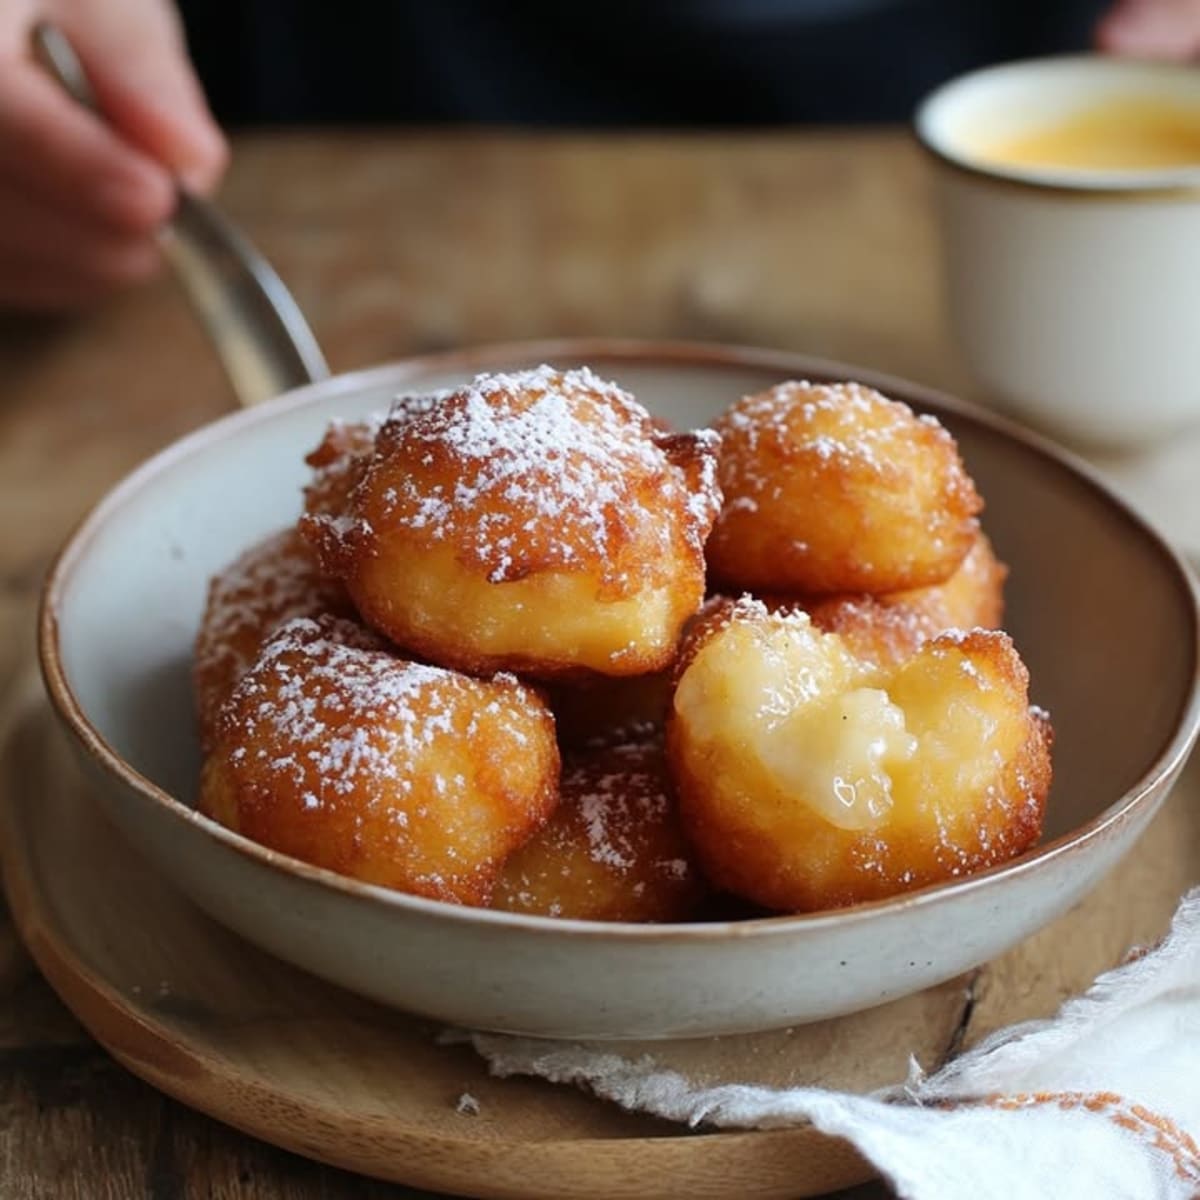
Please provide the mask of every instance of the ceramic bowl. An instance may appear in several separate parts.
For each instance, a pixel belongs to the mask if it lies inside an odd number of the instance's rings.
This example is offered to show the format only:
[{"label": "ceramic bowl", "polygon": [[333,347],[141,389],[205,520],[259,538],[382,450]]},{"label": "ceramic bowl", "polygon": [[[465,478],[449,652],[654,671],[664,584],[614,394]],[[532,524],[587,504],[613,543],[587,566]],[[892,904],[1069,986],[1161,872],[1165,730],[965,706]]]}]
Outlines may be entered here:
[{"label": "ceramic bowl", "polygon": [[[339,377],[216,422],[167,448],[118,485],[84,520],[49,573],[41,614],[40,652],[51,699],[95,775],[97,799],[117,827],[203,909],[256,944],[299,966],[385,1003],[458,1025],[558,1038],[658,1038],[753,1031],[844,1014],[938,983],[1003,951],[1062,912],[1102,880],[1152,818],[1180,769],[1199,725],[1196,596],[1187,571],[1162,541],[1079,466],[1048,445],[943,396],[870,372],[781,353],[679,345],[567,341],[448,354]],[[954,434],[988,504],[985,526],[1011,569],[1008,624],[1033,674],[1033,698],[1051,711],[1057,731],[1056,774],[1042,846],[1004,867],[883,902],[812,915],[657,927],[558,920],[462,908],[362,885],[263,848],[202,817],[192,807],[199,765],[189,682],[191,645],[209,578],[246,545],[296,517],[306,470],[302,461],[332,415],[350,417],[383,408],[398,391],[445,386],[482,369],[510,369],[543,362],[590,365],[630,387],[649,407],[685,427],[705,423],[739,396],[789,377],[858,378],[941,418]]]}]

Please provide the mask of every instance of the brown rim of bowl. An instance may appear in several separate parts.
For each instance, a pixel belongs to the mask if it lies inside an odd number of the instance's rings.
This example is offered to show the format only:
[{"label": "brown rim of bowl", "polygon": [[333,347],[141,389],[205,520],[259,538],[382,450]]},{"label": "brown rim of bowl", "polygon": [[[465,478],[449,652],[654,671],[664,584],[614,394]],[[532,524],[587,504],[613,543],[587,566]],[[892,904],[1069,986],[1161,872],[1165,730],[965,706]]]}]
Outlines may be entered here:
[{"label": "brown rim of bowl", "polygon": [[[42,590],[38,634],[39,662],[50,699],[77,742],[108,775],[243,856],[274,870],[333,890],[361,903],[382,903],[426,917],[498,925],[541,936],[573,934],[616,941],[677,941],[772,935],[870,920],[878,915],[947,902],[954,897],[1036,869],[1075,850],[1122,823],[1182,766],[1200,730],[1200,594],[1189,570],[1170,546],[1099,479],[1089,466],[1045,438],[948,395],[890,375],[789,352],[739,346],[597,338],[572,338],[493,345],[423,356],[345,374],[295,390],[259,406],[226,415],[171,443],[123,478],[85,514],[52,563]],[[652,925],[544,917],[450,904],[360,882],[269,849],[231,831],[170,795],[127,763],[89,721],[66,679],[59,646],[58,600],[76,559],[112,513],[146,480],[170,469],[178,459],[225,437],[233,430],[272,419],[277,412],[385,383],[403,388],[405,378],[439,370],[468,374],[486,364],[491,370],[554,360],[766,370],[778,371],[782,378],[855,379],[922,409],[940,410],[1020,444],[1058,470],[1082,480],[1105,505],[1152,545],[1173,569],[1176,583],[1191,602],[1190,653],[1193,665],[1191,689],[1171,735],[1137,783],[1087,823],[1008,862],[965,877],[931,885],[889,898],[838,909],[719,922]]]},{"label": "brown rim of bowl", "polygon": [[[919,145],[934,161],[961,176],[1001,187],[1083,202],[1164,202],[1185,203],[1200,200],[1200,182],[1139,182],[1132,171],[1128,180],[1113,180],[1108,174],[1105,182],[1042,177],[1023,173],[1020,169],[980,163],[957,156],[936,144],[928,134],[925,118],[935,104],[951,90],[972,79],[1029,66],[1099,61],[1148,68],[1167,74],[1181,73],[1195,81],[1195,69],[1187,65],[1140,60],[1106,59],[1100,55],[1074,54],[1016,60],[989,65],[957,76],[940,85],[921,100],[910,122],[912,132]],[[1194,175],[1200,173],[1200,164],[1188,168]]]}]

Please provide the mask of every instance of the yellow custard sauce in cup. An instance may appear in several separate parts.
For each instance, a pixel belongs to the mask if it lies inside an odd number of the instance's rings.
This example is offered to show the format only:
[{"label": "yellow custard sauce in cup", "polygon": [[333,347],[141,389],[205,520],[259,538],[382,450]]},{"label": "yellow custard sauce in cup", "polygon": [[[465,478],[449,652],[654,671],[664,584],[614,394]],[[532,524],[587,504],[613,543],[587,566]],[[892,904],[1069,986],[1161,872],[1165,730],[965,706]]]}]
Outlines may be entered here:
[{"label": "yellow custard sauce in cup", "polygon": [[1200,107],[1140,92],[1110,97],[1068,113],[1053,116],[1022,131],[981,143],[976,151],[980,161],[1016,167],[1064,168],[1073,170],[1136,171],[1200,165]]},{"label": "yellow custard sauce in cup", "polygon": [[937,213],[944,251],[947,315],[963,357],[991,402],[1077,445],[1125,448],[1152,443],[1200,420],[1200,69],[1094,55],[1031,60],[984,69],[946,83],[925,100],[916,116],[916,134],[933,159]]}]

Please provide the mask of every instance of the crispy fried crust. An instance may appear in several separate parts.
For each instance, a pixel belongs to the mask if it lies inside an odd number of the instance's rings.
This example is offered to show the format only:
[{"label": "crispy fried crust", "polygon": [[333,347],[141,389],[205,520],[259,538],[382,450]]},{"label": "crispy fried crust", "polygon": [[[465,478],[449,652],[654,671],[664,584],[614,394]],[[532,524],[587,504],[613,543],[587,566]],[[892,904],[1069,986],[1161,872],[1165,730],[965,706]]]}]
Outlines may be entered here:
[{"label": "crispy fried crust", "polygon": [[718,476],[725,501],[706,549],[712,579],[723,591],[767,591],[808,595],[863,592],[875,594],[926,587],[949,579],[974,544],[982,503],[947,431],[931,417],[916,417],[908,407],[862,385],[789,382],[739,401],[716,424],[722,435]]},{"label": "crispy fried crust", "polygon": [[312,552],[294,529],[285,529],[248,549],[211,581],[194,649],[193,682],[201,745],[207,750],[214,742],[219,711],[244,673],[254,661],[266,640],[280,625],[296,617],[317,617],[324,613],[348,616],[354,611],[341,583],[324,577]]},{"label": "crispy fried crust", "polygon": [[314,472],[304,490],[305,511],[302,528],[315,518],[340,518],[348,512],[352,493],[364,475],[374,450],[375,442],[383,418],[369,418],[356,422],[331,421],[319,445],[304,459]]},{"label": "crispy fried crust", "polygon": [[772,611],[805,611],[819,629],[840,634],[853,654],[879,667],[898,666],[930,639],[950,630],[999,629],[1003,615],[1003,589],[1008,570],[996,557],[988,539],[981,531],[963,563],[945,583],[903,592],[808,598],[770,595],[761,597]]},{"label": "crispy fried crust", "polygon": [[507,861],[497,881],[492,907],[510,911],[562,917],[606,921],[663,922],[684,920],[694,913],[707,892],[680,827],[667,776],[660,738],[642,738],[576,752],[564,760],[559,807],[547,823]]},{"label": "crispy fried crust", "polygon": [[509,676],[486,681],[396,658],[375,636],[351,622],[326,618],[290,622],[275,633],[221,712],[216,741],[202,774],[200,810],[261,844],[359,880],[446,901],[486,905],[500,864],[548,818],[557,803],[559,760],[550,713],[535,693]]},{"label": "crispy fried crust", "polygon": [[620,677],[658,670],[671,660],[682,624],[701,602],[704,571],[703,546],[716,512],[715,433],[675,434],[661,432],[628,394],[585,369],[563,373],[547,367],[514,375],[482,376],[425,411],[389,419],[379,431],[369,466],[350,493],[347,514],[305,522],[326,571],[343,579],[365,621],[400,646],[430,660],[475,673],[507,668],[542,679],[591,671]]},{"label": "crispy fried crust", "polygon": [[691,634],[667,726],[668,759],[679,798],[681,819],[704,871],[716,886],[777,911],[809,911],[877,899],[1000,864],[1037,842],[1051,776],[1048,719],[1027,703],[1027,673],[1006,634],[982,630],[936,637],[898,667],[881,670],[852,655],[841,637],[816,630],[805,614],[771,614],[762,603],[746,600],[715,607]]}]

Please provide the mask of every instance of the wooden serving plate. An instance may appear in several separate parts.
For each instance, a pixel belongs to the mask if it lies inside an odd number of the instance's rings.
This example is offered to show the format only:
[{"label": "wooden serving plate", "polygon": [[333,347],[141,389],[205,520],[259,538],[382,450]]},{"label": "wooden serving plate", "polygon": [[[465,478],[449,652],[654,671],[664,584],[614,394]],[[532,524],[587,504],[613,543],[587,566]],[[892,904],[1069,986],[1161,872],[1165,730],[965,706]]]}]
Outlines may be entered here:
[{"label": "wooden serving plate", "polygon": [[[206,917],[126,846],[100,815],[63,736],[38,697],[14,713],[0,753],[0,858],[13,917],[39,968],[86,1028],[128,1069],[181,1101],[267,1141],[332,1164],[417,1187],[477,1196],[522,1198],[803,1197],[869,1179],[872,1170],[847,1144],[804,1128],[758,1132],[698,1132],[617,1108],[575,1090],[528,1079],[494,1079],[470,1049],[437,1044],[435,1027],[347,994],[261,953]],[[928,1070],[999,1025],[1049,1012],[1135,944],[1162,933],[1180,893],[1200,875],[1200,774],[1194,764],[1142,843],[1105,888],[1036,937],[972,976],[869,1012],[811,1026],[742,1038],[619,1047],[625,1053],[647,1054],[703,1080],[815,1084],[861,1092],[901,1080],[911,1052]],[[463,1096],[474,1098],[478,1112],[460,1111]]]}]

